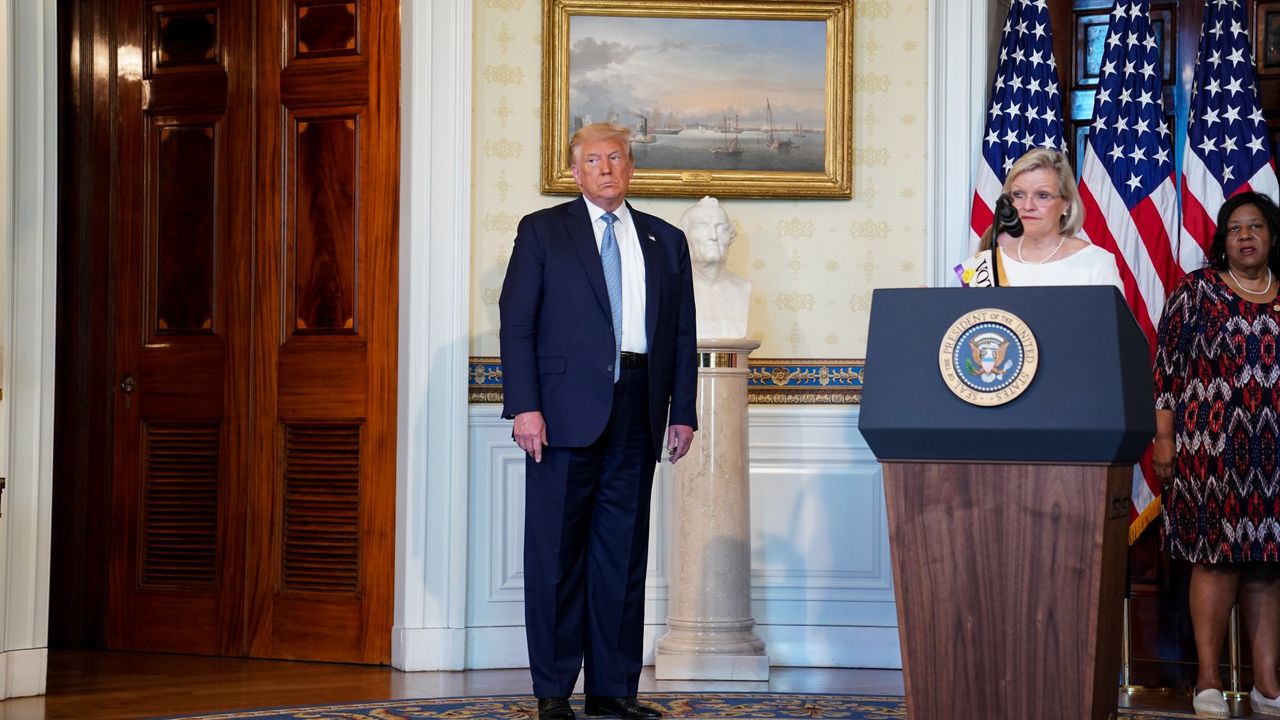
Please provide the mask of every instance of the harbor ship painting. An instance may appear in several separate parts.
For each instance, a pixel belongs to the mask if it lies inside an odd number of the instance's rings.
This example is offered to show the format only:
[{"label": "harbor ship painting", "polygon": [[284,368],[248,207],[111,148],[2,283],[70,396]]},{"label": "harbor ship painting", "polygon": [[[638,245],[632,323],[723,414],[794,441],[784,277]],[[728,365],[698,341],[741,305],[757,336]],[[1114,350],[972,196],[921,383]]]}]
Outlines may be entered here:
[{"label": "harbor ship painting", "polygon": [[592,122],[609,121],[627,125],[633,132],[633,152],[637,169],[724,170],[823,172],[826,155],[826,24],[819,21],[774,22],[746,19],[579,16],[571,17],[568,71],[568,132]]}]

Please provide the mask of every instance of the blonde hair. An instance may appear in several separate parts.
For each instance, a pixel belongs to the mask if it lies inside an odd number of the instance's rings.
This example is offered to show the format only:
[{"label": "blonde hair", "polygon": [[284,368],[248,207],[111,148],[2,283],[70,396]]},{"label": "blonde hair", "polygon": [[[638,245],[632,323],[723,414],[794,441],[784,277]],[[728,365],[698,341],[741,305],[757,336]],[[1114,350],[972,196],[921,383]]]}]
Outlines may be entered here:
[{"label": "blonde hair", "polygon": [[632,160],[631,140],[632,130],[625,126],[606,122],[585,125],[575,132],[571,138],[568,148],[570,166],[575,165],[577,161],[577,148],[587,141],[616,139],[625,147],[628,161]]},{"label": "blonde hair", "polygon": [[[1060,219],[1059,232],[1067,238],[1075,237],[1084,223],[1084,209],[1080,200],[1073,171],[1067,157],[1061,152],[1046,148],[1034,148],[1023,155],[1012,165],[1000,192],[1008,193],[1014,181],[1021,175],[1029,171],[1048,169],[1057,173],[1059,180],[1058,194],[1067,202],[1067,210]],[[982,234],[979,251],[991,249],[994,226]]]}]

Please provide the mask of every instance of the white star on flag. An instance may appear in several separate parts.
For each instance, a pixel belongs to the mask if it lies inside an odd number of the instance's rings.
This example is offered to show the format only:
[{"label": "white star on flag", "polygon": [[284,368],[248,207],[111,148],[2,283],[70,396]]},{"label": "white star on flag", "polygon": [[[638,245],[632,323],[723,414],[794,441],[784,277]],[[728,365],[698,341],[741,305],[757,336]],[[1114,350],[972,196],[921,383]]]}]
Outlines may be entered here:
[{"label": "white star on flag", "polygon": [[[1279,190],[1265,121],[1257,98],[1251,40],[1245,21],[1245,3],[1208,0],[1193,82],[1182,172],[1182,227],[1177,249],[1178,264],[1185,273],[1203,267],[1216,227],[1216,216],[1225,199],[1241,191],[1251,190],[1268,195],[1275,201]],[[1231,32],[1220,32],[1223,26],[1230,26]]]},{"label": "white star on flag", "polygon": [[979,162],[971,217],[971,229],[975,248],[980,237],[992,223],[994,204],[999,195],[1008,170],[1016,159],[1035,146],[1064,149],[1063,127],[1056,68],[1052,53],[1052,35],[1046,3],[1042,1],[1014,0],[1003,28],[998,67],[993,78],[990,108],[984,134],[986,142],[982,143],[983,162]]}]

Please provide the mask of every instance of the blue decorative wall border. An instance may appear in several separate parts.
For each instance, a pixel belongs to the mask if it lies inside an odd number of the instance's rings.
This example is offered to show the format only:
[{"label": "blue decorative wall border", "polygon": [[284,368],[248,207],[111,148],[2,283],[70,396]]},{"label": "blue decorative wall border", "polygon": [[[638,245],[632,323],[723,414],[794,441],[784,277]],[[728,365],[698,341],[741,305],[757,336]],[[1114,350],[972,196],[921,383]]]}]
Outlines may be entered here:
[{"label": "blue decorative wall border", "polygon": [[[750,403],[765,404],[859,404],[863,383],[864,360],[806,359],[748,359],[748,398]],[[502,403],[502,371],[500,359],[492,357],[472,357],[469,361],[469,399],[471,403]]]}]

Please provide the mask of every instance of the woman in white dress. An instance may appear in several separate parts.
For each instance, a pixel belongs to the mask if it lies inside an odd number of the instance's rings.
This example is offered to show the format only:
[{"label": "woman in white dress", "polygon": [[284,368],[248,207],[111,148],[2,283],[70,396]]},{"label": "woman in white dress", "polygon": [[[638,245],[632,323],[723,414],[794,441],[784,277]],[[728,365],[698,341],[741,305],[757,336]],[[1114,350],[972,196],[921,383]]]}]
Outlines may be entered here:
[{"label": "woman in white dress", "polygon": [[[1021,157],[1011,166],[1002,190],[1011,196],[1024,228],[1023,236],[1016,238],[1002,232],[996,239],[1000,252],[1001,284],[1012,286],[1081,285],[1115,285],[1123,294],[1123,286],[1113,254],[1076,236],[1083,224],[1084,212],[1069,162],[1063,153],[1044,148],[1034,148]],[[991,249],[993,227],[982,236],[980,252]]]}]

